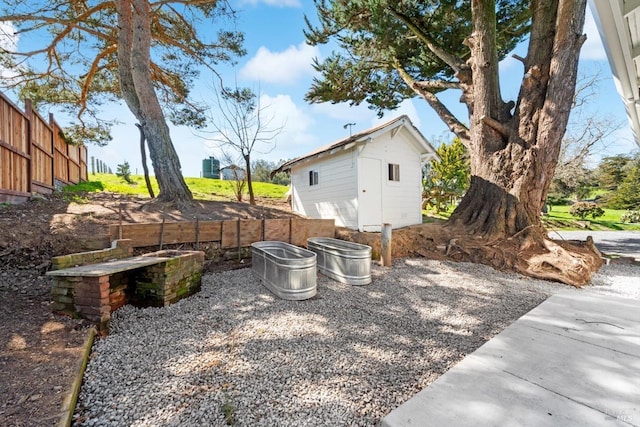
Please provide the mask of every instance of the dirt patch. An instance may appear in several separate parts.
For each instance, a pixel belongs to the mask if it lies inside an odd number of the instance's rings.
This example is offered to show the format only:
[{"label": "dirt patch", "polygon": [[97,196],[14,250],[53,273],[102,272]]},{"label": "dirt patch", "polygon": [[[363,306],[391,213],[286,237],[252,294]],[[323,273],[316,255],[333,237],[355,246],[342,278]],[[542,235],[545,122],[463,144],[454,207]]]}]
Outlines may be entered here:
[{"label": "dirt patch", "polygon": [[[258,206],[227,201],[201,202],[179,209],[172,205],[150,202],[146,199],[103,193],[72,196],[57,194],[48,198],[37,198],[23,204],[14,206],[0,205],[0,339],[0,416],[3,425],[20,426],[50,426],[58,422],[63,401],[74,379],[89,326],[86,322],[52,314],[50,310],[51,298],[51,281],[43,274],[49,269],[51,257],[60,255],[105,247],[108,242],[108,226],[119,222],[121,217],[124,223],[160,222],[164,216],[167,221],[194,220],[219,220],[243,218],[279,218],[292,216],[287,203],[270,200],[259,200]],[[234,268],[233,262],[209,268],[212,270]]]}]

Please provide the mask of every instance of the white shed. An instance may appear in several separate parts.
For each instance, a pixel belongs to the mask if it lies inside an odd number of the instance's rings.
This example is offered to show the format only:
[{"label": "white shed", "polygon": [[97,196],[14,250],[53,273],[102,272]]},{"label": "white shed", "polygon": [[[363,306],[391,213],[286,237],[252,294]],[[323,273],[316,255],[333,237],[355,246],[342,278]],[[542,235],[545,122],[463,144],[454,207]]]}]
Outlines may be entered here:
[{"label": "white shed", "polygon": [[320,148],[304,156],[288,161],[273,172],[289,171],[291,175],[291,199],[293,211],[314,218],[334,218],[336,225],[364,231],[380,231],[382,223],[389,223],[395,228],[422,223],[422,165],[438,154],[407,116],[403,115],[382,125],[355,134],[347,138]]}]

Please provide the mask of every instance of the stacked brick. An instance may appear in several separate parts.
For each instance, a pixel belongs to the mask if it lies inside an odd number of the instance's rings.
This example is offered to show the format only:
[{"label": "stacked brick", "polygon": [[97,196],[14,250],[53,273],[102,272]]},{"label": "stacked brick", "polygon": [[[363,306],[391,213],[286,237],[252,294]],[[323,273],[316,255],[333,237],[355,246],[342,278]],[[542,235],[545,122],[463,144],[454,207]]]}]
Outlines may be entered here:
[{"label": "stacked brick", "polygon": [[[129,303],[139,306],[165,306],[198,292],[201,286],[201,278],[204,261],[204,253],[199,251],[160,251],[133,258],[128,258],[132,252],[129,241],[118,241],[109,249],[62,256],[53,258],[54,271],[47,273],[53,277],[52,293],[53,301],[52,310],[59,313],[87,319],[96,324],[102,333],[108,333],[111,312]],[[91,266],[91,272],[85,268],[80,266]],[[127,262],[125,266],[116,265]],[[122,261],[108,263],[119,259]]]}]

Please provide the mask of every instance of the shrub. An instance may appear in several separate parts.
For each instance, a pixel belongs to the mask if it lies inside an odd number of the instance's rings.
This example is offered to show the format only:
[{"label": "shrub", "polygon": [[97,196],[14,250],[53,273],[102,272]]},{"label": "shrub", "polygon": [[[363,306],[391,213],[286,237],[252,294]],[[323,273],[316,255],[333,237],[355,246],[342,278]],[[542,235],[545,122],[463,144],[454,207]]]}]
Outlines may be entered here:
[{"label": "shrub", "polygon": [[128,161],[126,161],[122,164],[117,165],[117,170],[116,175],[123,178],[128,184],[133,184],[134,182],[131,177],[131,170]]},{"label": "shrub", "polygon": [[583,221],[587,216],[591,216],[594,219],[604,215],[604,210],[597,205],[596,203],[592,202],[576,202],[570,208],[569,212],[572,216],[581,218]]},{"label": "shrub", "polygon": [[547,196],[546,202],[547,204],[556,206],[559,205],[568,205],[570,204],[570,200],[566,197],[558,193],[549,193]]},{"label": "shrub", "polygon": [[640,223],[640,211],[628,211],[621,215],[621,222],[624,223]]}]

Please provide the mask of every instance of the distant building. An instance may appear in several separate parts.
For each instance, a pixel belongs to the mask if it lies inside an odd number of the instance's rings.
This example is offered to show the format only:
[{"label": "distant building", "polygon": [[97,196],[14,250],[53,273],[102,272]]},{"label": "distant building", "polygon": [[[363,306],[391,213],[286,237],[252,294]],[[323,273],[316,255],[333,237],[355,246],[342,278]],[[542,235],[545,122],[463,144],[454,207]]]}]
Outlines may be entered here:
[{"label": "distant building", "polygon": [[215,159],[215,157],[210,157],[207,159],[203,159],[202,164],[202,176],[205,178],[220,179],[220,164],[219,160]]},{"label": "distant building", "polygon": [[220,169],[220,179],[227,180],[241,180],[245,178],[246,174],[244,169],[234,164],[229,165]]},{"label": "distant building", "polygon": [[273,172],[289,171],[291,175],[291,198],[293,211],[313,218],[334,219],[336,225],[364,231],[380,231],[382,223],[389,223],[395,228],[422,223],[422,188],[421,175],[423,163],[437,157],[435,150],[408,118],[404,115],[382,125],[363,131],[285,163]]}]

